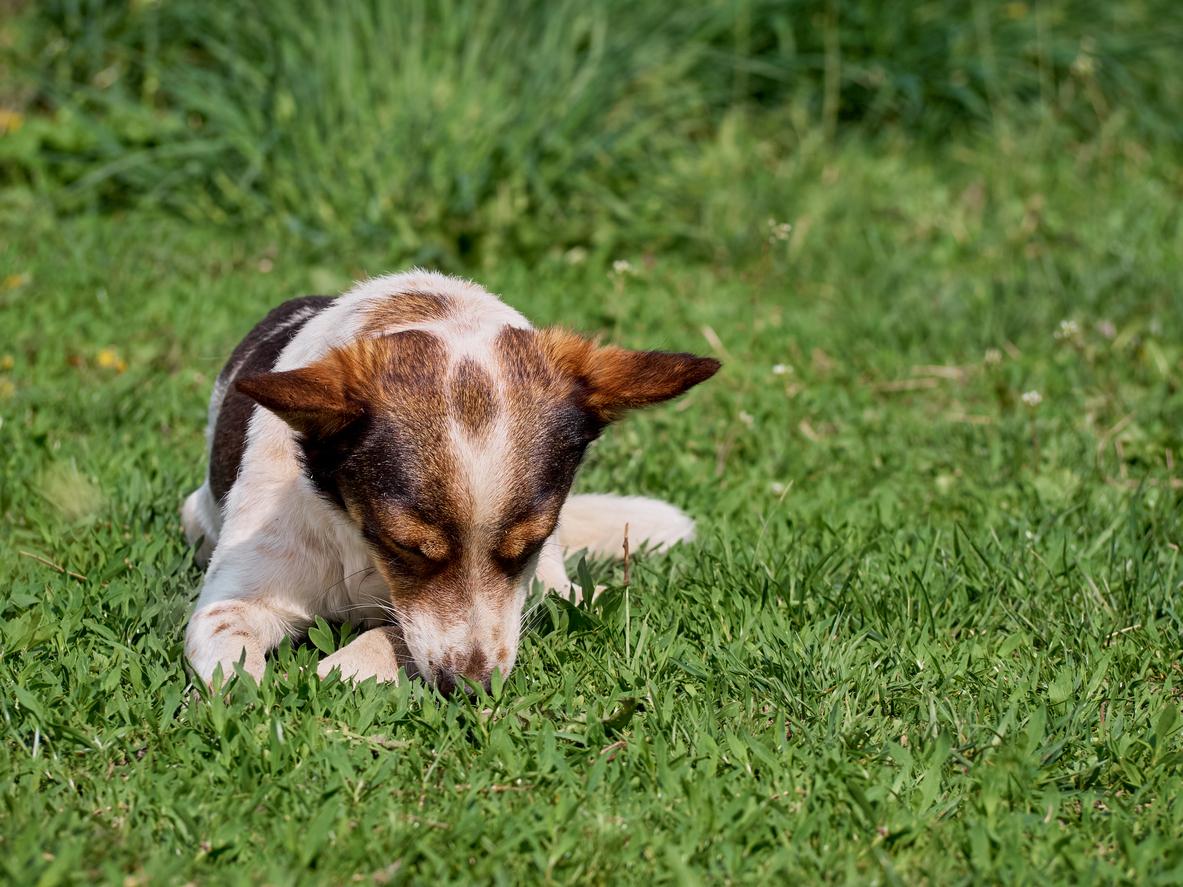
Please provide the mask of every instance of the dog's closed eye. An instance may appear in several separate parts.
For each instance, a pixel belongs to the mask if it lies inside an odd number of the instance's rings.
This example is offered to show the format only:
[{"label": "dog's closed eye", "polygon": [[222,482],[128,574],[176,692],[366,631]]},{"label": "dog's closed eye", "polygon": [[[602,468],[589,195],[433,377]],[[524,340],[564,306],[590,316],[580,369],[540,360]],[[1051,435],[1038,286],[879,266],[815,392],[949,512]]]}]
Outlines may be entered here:
[{"label": "dog's closed eye", "polygon": [[440,531],[405,512],[400,509],[389,509],[370,525],[367,534],[373,543],[402,560],[414,566],[438,565],[447,561],[452,553],[447,540]]},{"label": "dog's closed eye", "polygon": [[441,562],[447,559],[447,549],[441,549],[436,546],[422,544],[410,541],[401,542],[388,538],[382,538],[383,546],[399,556],[414,560],[419,560],[431,562]]},{"label": "dog's closed eye", "polygon": [[506,567],[512,569],[519,568],[536,553],[553,531],[555,523],[554,514],[538,514],[519,522],[508,529],[502,536],[493,553],[493,558]]},{"label": "dog's closed eye", "polygon": [[530,560],[538,551],[543,543],[539,542],[522,550],[517,554],[512,556],[504,554],[500,550],[493,552],[493,560],[505,574],[513,576],[521,572]]},{"label": "dog's closed eye", "polygon": [[384,545],[392,549],[397,553],[409,555],[434,563],[441,563],[449,560],[450,548],[443,536],[436,531],[393,534],[387,531],[378,533]]}]

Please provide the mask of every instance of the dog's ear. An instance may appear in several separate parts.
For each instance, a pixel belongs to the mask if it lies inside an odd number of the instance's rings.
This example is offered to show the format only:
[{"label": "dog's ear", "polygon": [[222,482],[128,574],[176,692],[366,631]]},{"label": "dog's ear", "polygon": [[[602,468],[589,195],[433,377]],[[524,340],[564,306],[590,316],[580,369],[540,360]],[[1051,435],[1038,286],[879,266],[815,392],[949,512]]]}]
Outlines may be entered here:
[{"label": "dog's ear", "polygon": [[613,346],[601,346],[565,329],[547,328],[538,333],[540,343],[551,364],[561,372],[577,380],[586,390],[586,406],[600,421],[611,422],[630,410],[655,404],[675,397],[714,375],[721,367],[719,360],[690,354],[653,351],[636,351]]},{"label": "dog's ear", "polygon": [[357,389],[354,374],[340,353],[332,352],[325,358],[309,366],[289,371],[271,372],[239,378],[234,382],[236,389],[275,414],[298,432],[310,437],[323,437],[343,429],[364,412],[364,402]]}]

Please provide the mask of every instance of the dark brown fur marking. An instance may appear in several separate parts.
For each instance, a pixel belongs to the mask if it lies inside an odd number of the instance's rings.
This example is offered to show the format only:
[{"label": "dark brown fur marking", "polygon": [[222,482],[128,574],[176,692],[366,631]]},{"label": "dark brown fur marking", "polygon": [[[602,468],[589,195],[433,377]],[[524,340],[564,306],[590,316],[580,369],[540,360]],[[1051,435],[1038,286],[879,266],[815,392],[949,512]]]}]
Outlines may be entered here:
[{"label": "dark brown fur marking", "polygon": [[253,400],[235,389],[233,383],[236,378],[272,370],[282,351],[309,319],[329,305],[333,299],[320,296],[309,296],[290,300],[275,308],[255,326],[235,349],[219,377],[219,384],[225,384],[225,395],[216,419],[210,455],[209,482],[211,491],[216,501],[223,502],[238,474],[245,448],[248,423],[256,405]]},{"label": "dark brown fur marking", "polygon": [[507,515],[503,533],[515,524],[541,517],[554,520],[571,483],[586,446],[599,432],[599,425],[580,407],[585,394],[576,380],[560,372],[543,349],[539,332],[507,328],[497,338],[494,346],[507,388],[507,423],[514,465],[511,474],[514,479],[512,498],[520,505]]},{"label": "dark brown fur marking", "polygon": [[362,331],[364,335],[375,335],[384,333],[393,328],[404,327],[441,320],[447,316],[451,309],[451,300],[444,295],[428,292],[412,290],[391,295],[383,302],[369,311]]},{"label": "dark brown fur marking", "polygon": [[460,362],[452,374],[449,385],[449,412],[472,434],[482,436],[497,417],[498,409],[492,381],[484,370],[472,360],[466,359]]},{"label": "dark brown fur marking", "polygon": [[475,680],[484,680],[489,670],[488,660],[484,651],[477,647],[473,647],[468,651],[467,655],[454,662],[451,667],[458,673]]},{"label": "dark brown fur marking", "polygon": [[496,338],[494,347],[512,394],[525,386],[535,389],[536,393],[545,393],[560,381],[558,375],[548,361],[538,342],[537,334],[534,330],[506,327]]}]

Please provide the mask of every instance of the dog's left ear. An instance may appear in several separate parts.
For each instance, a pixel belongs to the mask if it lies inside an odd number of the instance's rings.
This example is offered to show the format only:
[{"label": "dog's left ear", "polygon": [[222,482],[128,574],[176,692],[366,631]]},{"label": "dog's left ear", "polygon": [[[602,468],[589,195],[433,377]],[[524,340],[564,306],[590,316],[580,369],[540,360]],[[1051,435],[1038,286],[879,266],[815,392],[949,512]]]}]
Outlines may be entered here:
[{"label": "dog's left ear", "polygon": [[714,375],[721,367],[719,360],[690,354],[653,351],[636,351],[614,346],[601,346],[565,329],[549,328],[538,332],[540,344],[551,364],[565,374],[574,378],[586,388],[586,406],[600,421],[611,422],[630,410],[648,406],[674,398]]}]

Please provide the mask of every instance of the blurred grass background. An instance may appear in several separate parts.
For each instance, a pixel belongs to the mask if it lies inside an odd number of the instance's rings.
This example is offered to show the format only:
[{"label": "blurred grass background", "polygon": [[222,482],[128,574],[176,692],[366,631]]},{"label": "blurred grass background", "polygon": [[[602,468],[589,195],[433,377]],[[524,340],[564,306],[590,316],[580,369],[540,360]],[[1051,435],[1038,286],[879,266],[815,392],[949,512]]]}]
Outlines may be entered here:
[{"label": "blurred grass background", "polygon": [[682,5],[656,0],[535,0],[253,3],[246,0],[49,0],[17,5],[3,29],[5,138],[0,139],[0,180],[11,208],[18,194],[47,200],[60,212],[155,206],[197,222],[292,233],[311,250],[376,243],[396,259],[456,267],[563,250],[661,250],[730,263],[751,258],[761,250],[760,223],[785,216],[798,188],[790,158],[853,138],[902,142],[916,155],[977,132],[1009,140],[1058,150],[1100,134],[1177,146],[1183,133],[1183,15],[1175,0],[997,2],[962,0],[900,4],[830,0],[731,0]]}]

